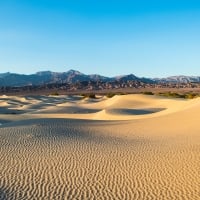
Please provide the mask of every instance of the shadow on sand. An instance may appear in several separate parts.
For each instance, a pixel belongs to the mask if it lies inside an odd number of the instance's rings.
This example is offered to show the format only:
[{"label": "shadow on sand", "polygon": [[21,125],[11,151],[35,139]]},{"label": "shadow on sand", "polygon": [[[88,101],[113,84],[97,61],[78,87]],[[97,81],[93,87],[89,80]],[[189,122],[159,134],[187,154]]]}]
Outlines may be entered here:
[{"label": "shadow on sand", "polygon": [[107,111],[112,114],[116,114],[131,115],[143,115],[155,113],[165,110],[165,108],[148,108],[144,109],[111,109]]},{"label": "shadow on sand", "polygon": [[5,192],[0,188],[0,200],[7,200],[7,196]]}]

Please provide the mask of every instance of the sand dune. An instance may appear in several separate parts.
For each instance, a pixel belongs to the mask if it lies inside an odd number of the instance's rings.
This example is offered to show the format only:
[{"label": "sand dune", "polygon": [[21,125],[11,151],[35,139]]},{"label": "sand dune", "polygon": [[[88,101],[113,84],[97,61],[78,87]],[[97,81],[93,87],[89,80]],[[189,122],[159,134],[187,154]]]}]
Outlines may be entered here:
[{"label": "sand dune", "polygon": [[79,96],[71,97],[67,96],[49,97],[45,96],[29,97],[0,97],[0,199],[137,199],[186,199],[195,200],[200,199],[200,128],[199,124],[200,114],[200,99],[189,100],[169,99],[154,96],[136,95],[125,95],[109,98],[103,97],[95,100],[83,99]]},{"label": "sand dune", "polygon": [[[158,97],[141,95],[124,95],[122,96],[115,96],[112,98],[84,99],[80,96],[62,96],[54,97],[50,96],[22,97],[9,97],[5,96],[0,98],[0,114],[21,114],[25,114],[28,118],[32,118],[32,114],[39,114],[45,117],[52,117],[52,115],[56,115],[56,117],[65,118],[72,118],[104,120],[125,120],[145,118],[150,118],[156,116],[164,115],[182,110],[186,108],[191,105],[191,101],[187,101],[175,99],[166,99]],[[17,118],[23,117],[22,115]],[[46,116],[43,114],[49,114]],[[193,100],[193,105],[195,100]]]}]

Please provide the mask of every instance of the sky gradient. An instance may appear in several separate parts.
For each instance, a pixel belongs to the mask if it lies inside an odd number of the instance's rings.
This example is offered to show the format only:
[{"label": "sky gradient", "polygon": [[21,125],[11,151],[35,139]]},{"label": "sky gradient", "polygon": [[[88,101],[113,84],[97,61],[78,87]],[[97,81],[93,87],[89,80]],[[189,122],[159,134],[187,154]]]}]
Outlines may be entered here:
[{"label": "sky gradient", "polygon": [[60,72],[67,71],[70,69],[75,69],[87,74],[92,74],[96,73],[108,76],[133,73],[138,76],[153,77],[164,77],[174,75],[200,75],[200,2],[192,0],[185,1],[183,0],[140,0],[134,1],[118,0],[47,0],[0,0],[0,73],[9,71],[12,72],[30,74],[35,72],[48,70]]}]

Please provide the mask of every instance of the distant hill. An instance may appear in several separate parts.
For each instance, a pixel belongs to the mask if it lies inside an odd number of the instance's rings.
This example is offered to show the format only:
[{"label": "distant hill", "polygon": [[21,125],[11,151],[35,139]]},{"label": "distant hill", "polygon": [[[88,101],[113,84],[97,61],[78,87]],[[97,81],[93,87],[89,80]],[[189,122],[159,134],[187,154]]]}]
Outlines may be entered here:
[{"label": "distant hill", "polygon": [[92,81],[110,82],[114,82],[114,81],[118,82],[137,81],[145,83],[188,83],[195,82],[200,83],[200,77],[196,76],[173,76],[165,78],[156,78],[154,79],[142,77],[138,77],[133,74],[124,75],[113,77],[107,77],[96,74],[87,75],[78,71],[74,70],[70,70],[66,72],[58,72],[44,71],[38,72],[34,74],[28,75],[12,73],[9,72],[5,73],[0,73],[0,86],[14,86],[21,87],[19,86],[37,85],[50,84],[59,83],[63,84],[64,83],[73,83],[87,81],[87,82]]},{"label": "distant hill", "polygon": [[172,76],[165,78],[160,78],[160,79],[158,78],[153,80],[159,83],[162,83],[160,82],[165,83],[193,83],[197,82],[195,83],[200,83],[200,76],[185,76],[182,75],[178,76]]},{"label": "distant hill", "polygon": [[1,73],[0,76],[0,86],[19,86],[34,85],[38,85],[54,83],[73,83],[87,81],[100,81],[104,82],[115,81],[142,81],[152,83],[153,81],[152,79],[142,78],[136,77],[136,76],[132,74],[128,75],[113,77],[108,77],[102,76],[97,74],[87,75],[75,70],[70,70],[66,72],[58,72],[44,71],[38,72],[34,74],[28,75],[12,73]]}]

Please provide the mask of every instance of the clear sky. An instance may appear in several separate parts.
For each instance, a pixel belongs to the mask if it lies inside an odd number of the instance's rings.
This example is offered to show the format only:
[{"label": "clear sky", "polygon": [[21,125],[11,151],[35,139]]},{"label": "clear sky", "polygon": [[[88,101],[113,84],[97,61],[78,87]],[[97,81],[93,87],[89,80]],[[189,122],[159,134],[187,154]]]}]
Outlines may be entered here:
[{"label": "clear sky", "polygon": [[49,70],[54,71],[61,72],[73,69],[89,74],[97,73],[108,76],[133,73],[138,76],[153,77],[163,77],[173,75],[200,75],[200,0],[195,0],[105,0],[0,0],[0,73],[9,71],[13,72],[29,74],[39,71]]}]

